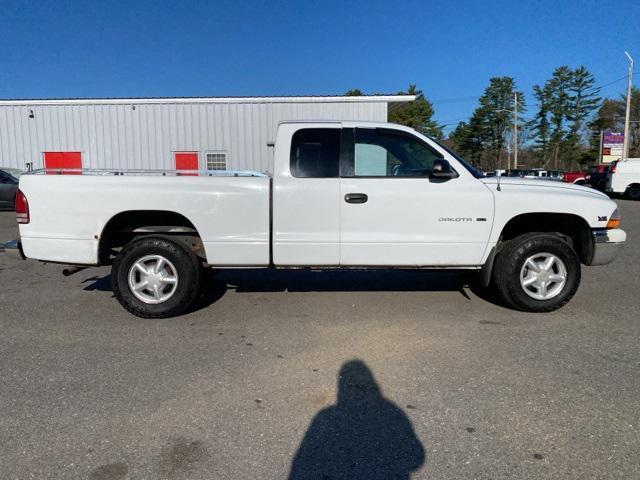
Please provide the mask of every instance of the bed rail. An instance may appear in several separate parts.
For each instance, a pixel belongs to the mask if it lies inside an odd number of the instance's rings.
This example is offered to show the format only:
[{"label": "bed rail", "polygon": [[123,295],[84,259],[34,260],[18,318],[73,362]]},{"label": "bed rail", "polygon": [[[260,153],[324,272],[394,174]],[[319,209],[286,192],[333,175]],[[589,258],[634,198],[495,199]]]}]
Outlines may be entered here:
[{"label": "bed rail", "polygon": [[218,177],[268,177],[267,174],[255,171],[245,170],[161,170],[157,169],[153,170],[135,169],[76,169],[54,168],[45,168],[26,172],[22,175],[82,175],[105,176],[195,176]]}]

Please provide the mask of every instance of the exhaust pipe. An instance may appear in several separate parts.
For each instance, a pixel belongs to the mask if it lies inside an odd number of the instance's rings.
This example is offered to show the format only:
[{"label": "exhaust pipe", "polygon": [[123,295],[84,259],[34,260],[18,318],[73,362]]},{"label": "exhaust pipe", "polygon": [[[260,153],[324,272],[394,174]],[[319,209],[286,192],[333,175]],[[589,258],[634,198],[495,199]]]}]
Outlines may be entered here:
[{"label": "exhaust pipe", "polygon": [[72,275],[80,271],[84,270],[89,267],[83,266],[71,266],[64,269],[63,269],[62,273],[65,277],[68,276]]}]

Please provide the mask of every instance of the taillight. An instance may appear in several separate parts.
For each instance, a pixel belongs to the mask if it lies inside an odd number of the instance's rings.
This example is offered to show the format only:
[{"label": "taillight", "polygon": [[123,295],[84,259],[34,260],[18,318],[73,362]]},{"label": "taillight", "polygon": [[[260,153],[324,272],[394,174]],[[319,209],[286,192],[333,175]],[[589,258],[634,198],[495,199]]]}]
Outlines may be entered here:
[{"label": "taillight", "polygon": [[15,204],[16,220],[18,224],[28,224],[30,221],[29,207],[28,202],[26,197],[22,191],[18,189],[16,193]]}]

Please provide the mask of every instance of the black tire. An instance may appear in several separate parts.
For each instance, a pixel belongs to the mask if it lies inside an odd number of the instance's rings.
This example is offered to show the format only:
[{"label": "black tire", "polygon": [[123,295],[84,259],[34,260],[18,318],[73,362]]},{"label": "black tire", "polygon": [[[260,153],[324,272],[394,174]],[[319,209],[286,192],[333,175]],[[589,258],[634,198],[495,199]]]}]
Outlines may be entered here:
[{"label": "black tire", "polygon": [[201,266],[200,271],[200,278],[201,288],[205,289],[216,283],[219,272],[219,270],[209,267]]},{"label": "black tire", "polygon": [[[199,292],[200,284],[200,265],[196,256],[185,247],[169,238],[161,235],[153,235],[135,239],[125,246],[113,261],[111,276],[114,294],[122,306],[131,313],[142,318],[165,318],[179,315],[189,307]],[[172,267],[175,267],[177,279],[175,290],[167,300],[156,304],[145,303],[136,296],[129,285],[129,273],[135,263],[139,260],[150,255],[158,255],[169,261]]]},{"label": "black tire", "polygon": [[627,191],[627,195],[630,199],[635,200],[640,200],[640,186],[636,185],[632,185]]},{"label": "black tire", "polygon": [[[579,259],[573,247],[560,236],[547,233],[528,233],[507,242],[496,257],[492,277],[492,283],[500,299],[508,306],[518,310],[530,312],[550,312],[560,308],[570,301],[579,287],[581,276],[581,268]],[[552,254],[561,260],[566,270],[566,281],[561,290],[552,298],[544,300],[535,299],[528,295],[521,283],[521,272],[527,259],[542,252]]]}]

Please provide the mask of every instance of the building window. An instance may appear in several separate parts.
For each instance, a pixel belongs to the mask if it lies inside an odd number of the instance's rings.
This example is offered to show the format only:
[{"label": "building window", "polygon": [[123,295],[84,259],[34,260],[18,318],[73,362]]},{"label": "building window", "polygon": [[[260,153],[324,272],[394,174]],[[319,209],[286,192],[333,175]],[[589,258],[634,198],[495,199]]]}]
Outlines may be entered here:
[{"label": "building window", "polygon": [[206,166],[206,170],[226,170],[227,166],[226,153],[218,152],[205,152]]}]

